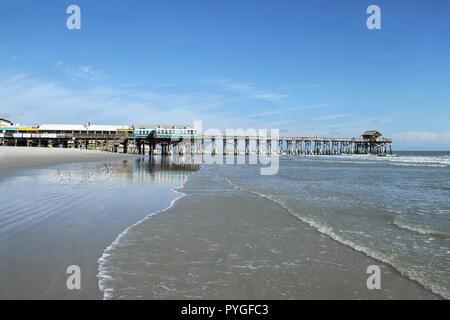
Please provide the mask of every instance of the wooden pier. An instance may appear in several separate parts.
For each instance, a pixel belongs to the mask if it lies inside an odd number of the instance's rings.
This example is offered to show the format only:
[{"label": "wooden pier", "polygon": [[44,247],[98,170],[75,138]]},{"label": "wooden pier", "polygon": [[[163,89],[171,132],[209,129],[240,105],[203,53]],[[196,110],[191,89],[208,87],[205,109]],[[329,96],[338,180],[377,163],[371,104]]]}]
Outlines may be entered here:
[{"label": "wooden pier", "polygon": [[221,154],[226,155],[234,154],[257,155],[329,155],[352,154],[370,154],[385,155],[392,152],[392,140],[388,138],[381,138],[381,134],[375,130],[364,132],[360,138],[301,137],[282,137],[260,136],[230,135],[196,135],[188,138],[175,136],[167,137],[160,137],[150,134],[146,136],[138,136],[133,129],[120,129],[112,131],[63,131],[59,132],[51,131],[46,132],[24,128],[15,133],[7,132],[0,133],[0,144],[10,146],[48,147],[77,148],[99,150],[105,151],[155,155],[159,153],[163,155],[203,155],[207,154],[218,155],[218,143],[222,144]]},{"label": "wooden pier", "polygon": [[[199,135],[197,138],[186,141],[184,140],[174,144],[160,140],[154,142],[161,145],[161,154],[205,154],[209,153],[213,155],[220,154],[216,145],[222,141],[222,155],[228,155],[232,154],[237,155],[242,154],[249,155],[253,154],[260,155],[269,155],[273,154],[284,155],[329,155],[352,154],[374,154],[381,155],[392,154],[392,140],[388,138],[338,138],[316,137],[272,137],[250,136],[230,136],[208,135]],[[244,141],[244,146],[243,150],[239,149],[240,141]],[[205,145],[209,142],[211,149],[207,152]],[[155,150],[155,144],[150,151]]]}]

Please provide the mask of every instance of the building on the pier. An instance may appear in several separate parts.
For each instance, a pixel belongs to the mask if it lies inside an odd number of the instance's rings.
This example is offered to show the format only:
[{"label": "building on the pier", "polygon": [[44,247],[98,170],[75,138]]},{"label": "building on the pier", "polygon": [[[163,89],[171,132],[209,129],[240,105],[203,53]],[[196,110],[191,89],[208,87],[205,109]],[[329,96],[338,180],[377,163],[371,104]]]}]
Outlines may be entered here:
[{"label": "building on the pier", "polygon": [[177,138],[175,139],[184,138],[195,138],[199,132],[194,127],[185,125],[156,125],[140,124],[136,124],[138,125],[133,125],[135,136],[141,138],[145,138],[150,137],[155,138],[170,139]]},{"label": "building on the pier", "polygon": [[124,125],[91,125],[89,122],[84,124],[43,124],[38,127],[39,132],[44,133],[57,133],[55,134],[74,133],[93,132],[100,133],[115,133],[116,131],[127,130],[131,130],[130,126]]},{"label": "building on the pier", "polygon": [[[153,125],[141,124],[129,126],[125,125],[92,125],[88,122],[84,124],[45,124],[34,127],[12,126],[10,121],[2,119],[7,126],[0,127],[0,144],[8,146],[52,147],[91,149],[118,152],[157,155],[160,149],[161,155],[184,155],[205,154],[209,143],[212,156],[217,154],[217,141],[222,141],[224,155],[228,155],[229,144],[233,145],[234,156],[240,154],[239,143],[244,142],[246,155],[260,154],[315,155],[348,154],[371,154],[384,155],[392,152],[392,140],[388,138],[382,138],[380,132],[376,130],[365,131],[360,138],[301,137],[283,137],[236,135],[225,135],[221,134],[207,135],[200,133],[194,126],[182,125]],[[256,146],[256,150],[251,150],[250,145],[252,141]]]},{"label": "building on the pier", "polygon": [[112,150],[117,152],[118,148],[120,148],[124,150],[128,148],[128,141],[133,135],[133,129],[127,125],[94,125],[87,121],[85,124],[43,124],[37,127],[40,139],[52,139],[47,142],[55,142],[60,145],[71,148],[78,148],[82,147],[88,149]]},{"label": "building on the pier", "polygon": [[0,118],[0,127],[11,127],[13,126],[13,122],[10,121],[2,118]]},{"label": "building on the pier", "polygon": [[145,145],[148,144],[150,154],[157,154],[157,145],[161,145],[161,153],[164,155],[172,154],[173,150],[170,148],[174,148],[183,141],[189,141],[193,144],[198,135],[198,130],[191,126],[185,125],[160,125],[139,124],[131,126],[133,127],[139,153],[145,153]]},{"label": "building on the pier", "polygon": [[383,135],[378,131],[376,130],[367,130],[369,131],[365,131],[362,135],[363,139],[374,140],[375,140],[381,136]]},{"label": "building on the pier", "polygon": [[12,126],[0,128],[0,143],[9,146],[31,146],[74,148],[80,148],[111,151],[118,152],[119,148],[124,151],[128,150],[129,142],[134,143],[134,132],[128,125],[91,125],[89,122],[84,124],[45,124],[33,127]]}]

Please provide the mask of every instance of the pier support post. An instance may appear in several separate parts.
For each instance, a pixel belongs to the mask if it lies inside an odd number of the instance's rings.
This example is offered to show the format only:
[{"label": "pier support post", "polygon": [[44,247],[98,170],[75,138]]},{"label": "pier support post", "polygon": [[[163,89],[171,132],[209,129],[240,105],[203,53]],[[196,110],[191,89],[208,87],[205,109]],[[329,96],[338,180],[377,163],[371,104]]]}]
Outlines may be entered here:
[{"label": "pier support post", "polygon": [[212,155],[216,155],[216,139],[214,138],[211,139],[212,144],[212,148],[211,153]]},{"label": "pier support post", "polygon": [[[152,141],[153,142],[149,142],[149,156],[152,157],[157,153],[157,145],[156,143]],[[161,145],[161,153],[164,154],[163,147],[163,145]],[[145,144],[144,147],[145,149]]]},{"label": "pier support post", "polygon": [[128,139],[124,139],[126,140],[123,142],[123,153],[128,153]]},{"label": "pier support post", "polygon": [[196,149],[195,139],[191,137],[191,143],[190,141],[191,149],[191,153],[189,154],[194,155],[195,155],[197,148]]},{"label": "pier support post", "polygon": [[191,154],[191,150],[192,146],[191,146],[190,142],[186,142],[188,143],[185,143],[185,153],[186,155],[190,155]]},{"label": "pier support post", "polygon": [[227,139],[225,138],[223,138],[223,155],[227,155],[228,154],[227,147]]},{"label": "pier support post", "polygon": [[178,145],[178,154],[180,155],[184,155],[184,143],[182,143]]}]

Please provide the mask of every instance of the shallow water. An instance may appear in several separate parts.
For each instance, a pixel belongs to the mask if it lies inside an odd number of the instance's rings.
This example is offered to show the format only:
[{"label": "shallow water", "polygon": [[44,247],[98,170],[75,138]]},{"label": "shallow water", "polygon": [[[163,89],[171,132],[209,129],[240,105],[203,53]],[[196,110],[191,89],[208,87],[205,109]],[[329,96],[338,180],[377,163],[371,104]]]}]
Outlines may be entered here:
[{"label": "shallow water", "polygon": [[[282,157],[278,174],[273,176],[261,176],[257,165],[204,165],[201,171],[193,175],[200,168],[185,157],[174,164],[167,159],[74,164],[19,171],[1,176],[0,183],[0,298],[44,298],[73,299],[77,298],[170,299],[174,298],[235,299],[318,299],[322,298],[373,299],[437,299],[428,289],[449,299],[450,258],[450,198],[449,153],[403,153],[388,157],[362,156],[324,156]],[[82,290],[69,291],[66,287],[66,267],[73,264],[80,265],[82,272]],[[368,290],[366,268],[375,263],[382,268],[382,290]]]},{"label": "shallow water", "polygon": [[403,274],[446,298],[450,298],[450,153],[415,153],[409,152],[387,157],[358,156],[320,157],[286,157],[281,161],[279,174],[272,176],[260,176],[250,168],[222,168],[218,173],[239,188],[262,195],[278,203],[299,219],[313,226],[321,232],[344,244],[390,264]]},{"label": "shallow water", "polygon": [[[97,284],[98,259],[106,248],[124,229],[142,219],[152,212],[162,209],[179,196],[171,190],[181,186],[189,174],[198,170],[198,166],[175,165],[164,162],[133,161],[69,164],[40,169],[20,170],[4,175],[0,181],[0,194],[2,198],[0,205],[0,299],[99,299],[103,296]],[[66,268],[70,265],[78,265],[81,269],[81,290],[68,290],[66,286]]]},{"label": "shallow water", "polygon": [[[100,266],[100,282],[106,298],[256,298],[348,298],[353,299],[364,298],[430,298],[434,297],[411,283],[418,283],[445,298],[449,298],[449,177],[448,154],[413,154],[385,157],[363,156],[282,157],[278,175],[261,177],[259,167],[253,165],[205,166],[201,173],[193,176],[182,192],[188,194],[170,209],[153,216],[130,228],[106,251]],[[395,267],[383,270],[384,288],[380,293],[369,292],[365,286],[365,268],[374,261],[358,255],[352,248]],[[401,279],[413,279],[418,282],[405,281]],[[402,273],[405,277],[397,276],[396,271]]]}]

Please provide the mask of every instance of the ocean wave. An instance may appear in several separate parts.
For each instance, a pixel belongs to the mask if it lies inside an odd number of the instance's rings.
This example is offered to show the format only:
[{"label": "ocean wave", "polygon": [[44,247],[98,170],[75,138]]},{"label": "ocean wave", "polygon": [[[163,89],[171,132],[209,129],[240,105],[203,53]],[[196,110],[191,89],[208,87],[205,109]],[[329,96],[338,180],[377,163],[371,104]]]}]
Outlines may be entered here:
[{"label": "ocean wave", "polygon": [[126,228],[123,232],[119,234],[117,238],[105,249],[102,255],[97,262],[99,263],[97,276],[98,280],[98,285],[99,289],[103,292],[103,300],[113,299],[114,295],[114,288],[113,288],[107,284],[108,281],[112,281],[114,279],[109,274],[109,269],[107,265],[108,259],[112,254],[115,248],[120,247],[120,242],[123,237],[130,232],[132,228],[140,224],[155,215],[166,211],[173,207],[176,202],[177,201],[187,195],[178,190],[183,189],[185,183],[190,179],[190,174],[181,186],[171,189],[171,191],[179,194],[179,196],[171,201],[168,207],[151,213],[144,218]]},{"label": "ocean wave", "polygon": [[450,291],[445,287],[429,281],[413,270],[403,266],[399,263],[396,263],[396,255],[386,255],[362,243],[358,243],[340,234],[334,230],[332,226],[328,226],[324,221],[317,221],[309,217],[302,215],[274,197],[234,183],[229,179],[223,176],[219,176],[236,189],[254,194],[267,199],[276,203],[286,210],[289,213],[301,221],[307,224],[315,229],[319,232],[326,235],[340,243],[363,253],[372,258],[388,264],[398,271],[402,275],[412,280],[417,282],[425,288],[438,295],[446,299],[450,300]]},{"label": "ocean wave", "polygon": [[[318,231],[328,236],[336,241],[353,249],[361,252],[372,258],[381,261],[390,265],[406,277],[417,282],[427,289],[447,299],[450,299],[450,293],[446,287],[429,281],[418,272],[416,272],[407,266],[403,265],[397,260],[397,256],[393,254],[391,255],[385,254],[360,242],[350,239],[337,231],[325,221],[320,221],[317,217],[316,219],[303,215],[292,208],[287,204],[273,196],[265,194],[249,188],[236,184],[226,177],[215,174],[218,177],[223,179],[234,188],[239,190],[257,195],[278,204],[290,214]],[[184,187],[184,183],[182,186],[171,190],[181,195],[173,200],[167,208],[151,213],[143,219],[130,226],[126,229],[115,239],[111,245],[107,247],[102,255],[98,260],[99,266],[97,275],[99,288],[103,293],[103,299],[110,299],[114,298],[114,289],[110,282],[115,280],[110,274],[112,270],[108,263],[115,249],[120,246],[121,240],[132,228],[148,219],[154,215],[168,210],[180,199],[187,195],[180,191]]]},{"label": "ocean wave", "polygon": [[402,229],[417,233],[423,235],[440,237],[445,238],[450,238],[450,233],[447,233],[443,231],[435,230],[426,226],[421,225],[413,224],[409,222],[401,221],[401,216],[396,216],[394,219],[394,224],[398,227]]},{"label": "ocean wave", "polygon": [[446,156],[393,156],[391,157],[386,157],[386,161],[388,161],[396,163],[413,164],[428,165],[433,165],[450,166],[450,157]]},{"label": "ocean wave", "polygon": [[[357,164],[385,164],[390,165],[432,167],[450,167],[450,157],[446,155],[442,156],[416,156],[394,155],[381,156],[371,155],[307,155],[297,159],[304,161],[312,161],[333,162]],[[295,157],[290,159],[295,160]]]}]

